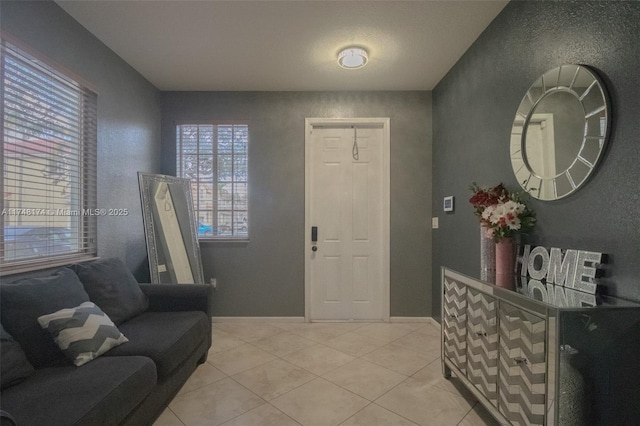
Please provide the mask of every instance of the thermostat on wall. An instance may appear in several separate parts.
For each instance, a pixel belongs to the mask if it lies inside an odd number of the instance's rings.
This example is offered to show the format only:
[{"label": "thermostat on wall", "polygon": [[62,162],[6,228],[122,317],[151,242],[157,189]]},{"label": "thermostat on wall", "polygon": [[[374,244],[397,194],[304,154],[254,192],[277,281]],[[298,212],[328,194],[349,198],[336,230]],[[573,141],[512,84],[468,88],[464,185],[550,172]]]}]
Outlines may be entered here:
[{"label": "thermostat on wall", "polygon": [[448,197],[444,197],[443,208],[444,211],[446,212],[450,212],[454,211],[454,196],[446,196]]}]

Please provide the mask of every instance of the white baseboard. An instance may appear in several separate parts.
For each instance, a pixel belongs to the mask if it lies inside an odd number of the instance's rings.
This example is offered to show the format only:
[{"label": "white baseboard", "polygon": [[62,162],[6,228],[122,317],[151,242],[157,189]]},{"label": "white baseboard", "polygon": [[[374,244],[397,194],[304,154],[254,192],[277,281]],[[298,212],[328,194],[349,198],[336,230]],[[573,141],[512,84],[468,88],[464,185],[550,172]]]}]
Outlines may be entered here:
[{"label": "white baseboard", "polygon": [[433,325],[439,329],[441,329],[441,325],[438,321],[431,317],[430,320],[430,321],[432,324]]},{"label": "white baseboard", "polygon": [[430,323],[439,329],[441,329],[441,325],[432,317],[391,317],[390,320],[391,323]]},{"label": "white baseboard", "polygon": [[[232,316],[215,316],[211,318],[213,323],[220,322],[245,322],[249,323],[268,322],[283,322],[292,323],[305,322],[305,317],[293,317],[289,316],[285,317],[254,317]],[[392,323],[430,323],[439,328],[440,328],[440,324],[436,320],[431,317],[390,317],[389,322]]]},{"label": "white baseboard", "polygon": [[212,317],[212,323],[221,322],[249,322],[253,323],[260,322],[304,322],[304,317],[289,317],[291,316],[283,317],[247,317],[235,316],[231,317],[216,316]]},{"label": "white baseboard", "polygon": [[390,321],[388,322],[395,323],[424,323],[431,322],[433,318],[429,317],[390,317]]}]

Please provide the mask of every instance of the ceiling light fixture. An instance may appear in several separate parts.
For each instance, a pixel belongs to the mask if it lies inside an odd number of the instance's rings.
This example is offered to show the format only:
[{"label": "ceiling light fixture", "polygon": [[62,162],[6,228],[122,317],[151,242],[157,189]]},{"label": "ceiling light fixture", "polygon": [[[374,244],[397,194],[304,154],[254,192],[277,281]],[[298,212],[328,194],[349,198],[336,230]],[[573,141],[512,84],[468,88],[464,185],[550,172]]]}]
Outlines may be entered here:
[{"label": "ceiling light fixture", "polygon": [[338,55],[338,62],[340,66],[346,69],[358,69],[364,67],[368,61],[368,55],[366,50],[362,48],[356,47],[350,47],[341,51]]}]

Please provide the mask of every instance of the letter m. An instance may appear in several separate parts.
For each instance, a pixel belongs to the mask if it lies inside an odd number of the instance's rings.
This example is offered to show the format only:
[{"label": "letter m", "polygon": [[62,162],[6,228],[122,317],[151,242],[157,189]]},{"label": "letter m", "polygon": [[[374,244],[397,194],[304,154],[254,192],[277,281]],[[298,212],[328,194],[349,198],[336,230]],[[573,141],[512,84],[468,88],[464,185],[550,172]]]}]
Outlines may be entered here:
[{"label": "letter m", "polygon": [[565,286],[565,284],[572,288],[576,271],[577,250],[566,250],[563,258],[562,251],[558,248],[551,248],[549,266],[547,277],[547,283],[555,283],[556,285]]}]

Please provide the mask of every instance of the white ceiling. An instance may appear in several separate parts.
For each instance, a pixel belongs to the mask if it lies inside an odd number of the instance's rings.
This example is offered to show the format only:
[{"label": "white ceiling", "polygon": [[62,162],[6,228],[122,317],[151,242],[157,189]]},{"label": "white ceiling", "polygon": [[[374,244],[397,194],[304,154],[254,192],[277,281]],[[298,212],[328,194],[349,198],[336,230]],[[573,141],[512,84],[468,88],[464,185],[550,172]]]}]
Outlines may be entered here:
[{"label": "white ceiling", "polygon": [[[55,0],[60,6],[152,83],[160,90],[270,91],[279,90],[431,90],[442,78],[506,4],[508,0],[442,1],[321,1],[301,0],[295,1],[139,0],[118,1],[96,0]],[[361,70],[343,70],[336,64],[338,50],[350,45],[364,46],[369,52],[369,64]]]}]

